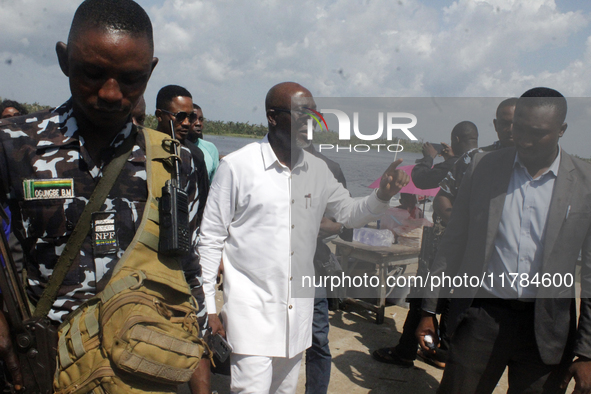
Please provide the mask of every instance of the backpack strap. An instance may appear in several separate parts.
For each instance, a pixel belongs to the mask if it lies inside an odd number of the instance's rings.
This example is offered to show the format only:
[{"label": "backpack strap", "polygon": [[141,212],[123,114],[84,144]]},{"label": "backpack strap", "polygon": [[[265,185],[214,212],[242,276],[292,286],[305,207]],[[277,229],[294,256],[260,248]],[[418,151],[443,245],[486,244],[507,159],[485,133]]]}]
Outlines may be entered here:
[{"label": "backpack strap", "polygon": [[109,284],[114,283],[123,277],[139,271],[144,271],[150,281],[156,281],[183,293],[190,294],[179,257],[167,256],[158,253],[158,243],[160,231],[159,226],[159,217],[158,200],[162,195],[162,188],[167,180],[171,179],[172,168],[170,158],[174,153],[167,135],[161,132],[145,128],[140,128],[145,138],[146,166],[146,179],[148,194],[141,221],[136,230],[134,237],[113,269]]}]

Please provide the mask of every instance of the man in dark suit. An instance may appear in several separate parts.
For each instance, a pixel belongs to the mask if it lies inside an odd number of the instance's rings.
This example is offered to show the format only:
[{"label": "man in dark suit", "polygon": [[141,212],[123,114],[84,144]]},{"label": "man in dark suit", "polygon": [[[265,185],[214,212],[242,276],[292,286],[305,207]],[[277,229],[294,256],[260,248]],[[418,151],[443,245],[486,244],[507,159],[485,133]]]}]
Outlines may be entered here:
[{"label": "man in dark suit", "polygon": [[[557,143],[566,130],[566,100],[559,92],[546,88],[535,88],[523,94],[516,106],[513,127],[513,136],[516,146],[476,156],[464,176],[447,229],[432,268],[431,277],[454,276],[483,278],[481,285],[453,285],[448,331],[452,336],[448,362],[439,389],[439,393],[491,393],[508,365],[509,369],[509,392],[548,393],[561,393],[572,376],[576,379],[576,393],[590,393],[591,380],[591,301],[588,297],[591,273],[591,165],[568,155]],[[421,345],[426,350],[425,336],[430,335],[437,341],[434,314],[437,298],[449,295],[440,287],[427,287],[424,294],[423,317],[416,334]],[[582,249],[582,288],[580,319],[577,327],[574,294],[574,286],[568,287],[541,281],[543,277],[567,279],[574,277],[576,262]]]}]

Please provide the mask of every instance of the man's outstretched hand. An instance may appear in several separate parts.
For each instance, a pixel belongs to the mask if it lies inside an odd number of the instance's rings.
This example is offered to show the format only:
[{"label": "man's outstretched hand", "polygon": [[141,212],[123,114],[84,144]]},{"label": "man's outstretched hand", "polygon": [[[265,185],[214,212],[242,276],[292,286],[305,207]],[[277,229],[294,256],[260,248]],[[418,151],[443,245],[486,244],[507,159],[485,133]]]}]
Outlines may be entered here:
[{"label": "man's outstretched hand", "polygon": [[405,186],[409,183],[410,179],[409,175],[402,170],[398,170],[397,166],[401,164],[403,160],[402,159],[398,159],[389,166],[382,176],[379,188],[377,192],[377,197],[381,200],[388,201],[401,190],[401,188]]}]

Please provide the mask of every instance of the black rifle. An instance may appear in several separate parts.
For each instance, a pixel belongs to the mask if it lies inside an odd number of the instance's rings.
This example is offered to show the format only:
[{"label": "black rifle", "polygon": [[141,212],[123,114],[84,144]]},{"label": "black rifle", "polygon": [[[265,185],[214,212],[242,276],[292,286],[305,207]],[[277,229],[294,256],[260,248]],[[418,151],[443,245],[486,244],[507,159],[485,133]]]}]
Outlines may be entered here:
[{"label": "black rifle", "polygon": [[[30,394],[36,393],[47,394],[53,393],[53,380],[56,364],[56,350],[58,334],[56,328],[47,317],[33,318],[29,306],[27,297],[22,283],[19,278],[14,261],[11,254],[8,242],[3,231],[0,231],[0,252],[3,262],[0,272],[0,286],[11,331],[23,378],[24,387],[19,393]],[[0,208],[0,217],[8,223],[4,210]]]},{"label": "black rifle", "polygon": [[171,180],[167,180],[162,189],[162,196],[159,201],[160,225],[159,252],[165,255],[176,256],[183,256],[189,253],[191,245],[191,237],[189,225],[189,211],[188,196],[186,192],[180,188],[179,150],[177,147],[178,142],[175,137],[173,121],[171,119],[170,126],[172,139],[171,143],[173,151],[173,172]]}]

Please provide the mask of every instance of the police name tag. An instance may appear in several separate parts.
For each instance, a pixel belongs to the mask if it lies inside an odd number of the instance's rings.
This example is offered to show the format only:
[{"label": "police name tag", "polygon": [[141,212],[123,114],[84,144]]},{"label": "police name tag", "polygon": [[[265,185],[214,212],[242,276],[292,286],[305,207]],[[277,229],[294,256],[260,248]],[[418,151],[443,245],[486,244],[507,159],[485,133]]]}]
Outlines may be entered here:
[{"label": "police name tag", "polygon": [[118,243],[117,230],[115,218],[115,212],[96,212],[92,214],[93,230],[93,253],[95,257],[103,257],[109,254],[117,253],[119,249]]},{"label": "police name tag", "polygon": [[29,179],[23,180],[23,188],[25,200],[36,200],[59,199],[67,199],[74,198],[74,182],[72,178],[56,178],[54,179]]}]

